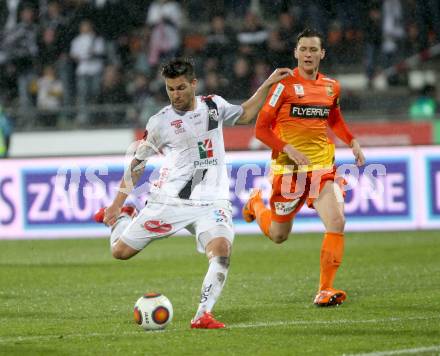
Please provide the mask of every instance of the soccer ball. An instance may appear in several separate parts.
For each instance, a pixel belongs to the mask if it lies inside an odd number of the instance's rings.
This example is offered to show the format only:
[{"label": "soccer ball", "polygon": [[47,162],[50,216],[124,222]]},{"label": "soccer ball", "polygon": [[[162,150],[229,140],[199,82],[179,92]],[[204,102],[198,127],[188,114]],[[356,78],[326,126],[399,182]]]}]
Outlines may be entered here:
[{"label": "soccer ball", "polygon": [[146,330],[156,330],[165,328],[171,321],[173,317],[173,308],[171,303],[167,297],[161,294],[155,293],[148,293],[138,299],[134,307],[134,319],[136,323]]}]

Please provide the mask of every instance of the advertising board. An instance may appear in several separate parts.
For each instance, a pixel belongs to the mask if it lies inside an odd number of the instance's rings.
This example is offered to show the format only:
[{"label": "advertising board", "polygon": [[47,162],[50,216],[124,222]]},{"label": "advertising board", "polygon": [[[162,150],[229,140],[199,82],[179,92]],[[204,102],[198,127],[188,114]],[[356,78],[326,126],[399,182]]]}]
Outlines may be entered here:
[{"label": "advertising board", "polygon": [[[106,227],[93,221],[93,213],[100,208],[110,204],[117,190],[126,163],[125,156],[98,156],[40,159],[0,160],[0,239],[27,238],[48,238],[105,236],[109,233]],[[360,169],[353,165],[353,159],[350,149],[337,149],[338,173],[345,177],[345,210],[347,218],[346,231],[399,230],[440,228],[440,148],[433,146],[418,147],[366,148],[367,164]],[[260,232],[256,223],[248,224],[241,219],[241,209],[247,200],[251,187],[261,187],[267,204],[270,195],[269,166],[270,152],[261,152],[245,151],[228,153],[227,167],[230,178],[230,198],[232,202],[235,226],[238,233]],[[151,159],[134,195],[129,197],[130,202],[140,208],[144,205],[150,184],[158,177],[160,158]],[[304,206],[295,220],[294,231],[323,231],[323,227],[314,210]]]}]

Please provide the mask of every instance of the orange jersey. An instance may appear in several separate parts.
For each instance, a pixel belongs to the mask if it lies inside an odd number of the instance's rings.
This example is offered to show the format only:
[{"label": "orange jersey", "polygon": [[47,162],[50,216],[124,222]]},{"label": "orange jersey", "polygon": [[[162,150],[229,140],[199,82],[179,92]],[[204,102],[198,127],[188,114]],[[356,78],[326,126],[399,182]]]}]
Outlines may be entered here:
[{"label": "orange jersey", "polygon": [[[295,68],[293,76],[287,77],[272,87],[265,103],[258,116],[256,127],[256,137],[272,148],[272,167],[274,175],[300,171],[309,171],[333,167],[335,146],[328,136],[327,131],[329,126],[345,142],[349,145],[353,137],[345,125],[339,106],[340,85],[336,80],[326,77],[319,72],[316,80],[308,80],[300,76],[298,68]],[[290,144],[307,156],[312,165],[298,169],[284,152],[283,148],[286,144]]]}]

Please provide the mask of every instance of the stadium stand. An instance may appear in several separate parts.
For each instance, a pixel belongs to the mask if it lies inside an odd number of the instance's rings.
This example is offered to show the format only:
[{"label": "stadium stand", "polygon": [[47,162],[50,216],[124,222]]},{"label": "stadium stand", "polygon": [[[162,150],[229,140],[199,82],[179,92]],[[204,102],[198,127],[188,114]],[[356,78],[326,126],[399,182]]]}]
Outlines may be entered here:
[{"label": "stadium stand", "polygon": [[[131,1],[113,0],[17,0],[0,3],[0,103],[13,124],[15,132],[43,130],[67,130],[79,128],[142,128],[150,115],[166,101],[165,92],[158,74],[158,68],[162,60],[178,55],[193,57],[200,81],[199,89],[202,94],[216,92],[233,101],[245,98],[274,67],[293,65],[290,50],[295,42],[295,36],[305,25],[314,27],[324,32],[328,57],[323,63],[323,70],[340,80],[344,89],[342,105],[349,120],[387,121],[416,120],[411,105],[418,99],[420,90],[427,86],[435,88],[430,93],[437,102],[437,74],[439,66],[440,12],[439,7],[430,8],[432,2],[419,0],[349,1],[329,1],[257,0],[236,2],[215,0],[202,3],[195,1],[137,0]],[[424,119],[436,124],[438,115],[436,111],[432,116]]]}]

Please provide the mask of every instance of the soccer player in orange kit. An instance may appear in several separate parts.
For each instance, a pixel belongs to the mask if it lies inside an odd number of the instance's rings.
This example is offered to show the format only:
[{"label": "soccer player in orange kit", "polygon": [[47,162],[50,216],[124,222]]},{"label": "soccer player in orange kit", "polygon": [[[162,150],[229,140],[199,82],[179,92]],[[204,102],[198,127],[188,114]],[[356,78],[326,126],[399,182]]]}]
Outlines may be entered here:
[{"label": "soccer player in orange kit", "polygon": [[264,105],[259,114],[256,125],[256,137],[272,149],[272,190],[269,209],[264,205],[261,195],[261,190],[254,189],[242,212],[245,221],[250,222],[256,219],[263,233],[277,244],[286,241],[292,228],[293,219],[305,202],[316,210],[325,227],[320,258],[320,279],[319,290],[313,303],[320,306],[340,305],[346,298],[346,292],[333,288],[333,282],[338,268],[342,261],[344,245],[344,227],[345,223],[343,193],[342,187],[345,182],[341,177],[337,177],[334,162],[335,145],[329,138],[327,132],[328,127],[344,142],[351,147],[357,166],[365,164],[365,158],[359,144],[347,128],[339,107],[340,84],[336,81],[318,72],[320,62],[325,56],[322,36],[314,30],[306,29],[297,36],[297,43],[294,53],[298,65],[293,74],[273,85]]}]

